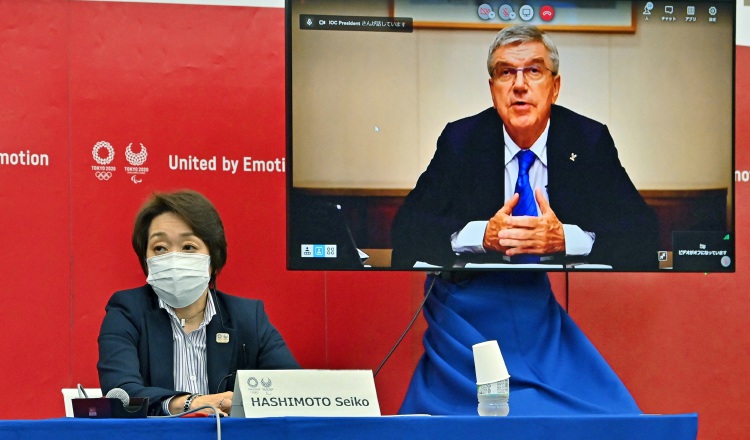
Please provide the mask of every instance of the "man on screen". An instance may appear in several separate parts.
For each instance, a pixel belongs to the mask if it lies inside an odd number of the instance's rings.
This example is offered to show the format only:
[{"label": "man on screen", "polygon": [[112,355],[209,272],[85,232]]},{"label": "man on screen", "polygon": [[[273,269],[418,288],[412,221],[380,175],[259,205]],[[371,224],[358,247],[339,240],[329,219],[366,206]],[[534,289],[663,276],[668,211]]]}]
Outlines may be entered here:
[{"label": "man on screen", "polygon": [[612,265],[615,269],[634,270],[655,269],[657,265],[658,224],[654,214],[637,191],[620,162],[613,140],[606,126],[555,104],[561,85],[558,51],[548,35],[530,24],[507,27],[499,32],[489,51],[487,63],[493,107],[478,114],[448,124],[439,138],[435,155],[398,212],[393,224],[393,266],[406,268],[418,261],[450,267],[456,260],[531,263],[582,261]]}]

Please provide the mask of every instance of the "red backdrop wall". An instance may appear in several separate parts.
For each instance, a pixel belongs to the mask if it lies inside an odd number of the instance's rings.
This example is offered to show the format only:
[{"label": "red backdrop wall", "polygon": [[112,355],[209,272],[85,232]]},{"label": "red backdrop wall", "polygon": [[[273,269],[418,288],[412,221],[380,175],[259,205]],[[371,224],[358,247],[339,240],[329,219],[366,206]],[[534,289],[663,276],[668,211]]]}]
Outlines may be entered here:
[{"label": "red backdrop wall", "polygon": [[[222,291],[265,300],[270,315],[305,368],[376,368],[403,330],[421,300],[424,275],[405,273],[287,272],[284,261],[284,172],[223,171],[222,163],[247,157],[271,161],[284,159],[284,13],[282,9],[99,2],[0,0],[0,123],[0,153],[46,155],[48,166],[0,165],[0,229],[6,249],[0,254],[3,336],[0,340],[0,384],[14,402],[3,410],[5,418],[44,418],[64,415],[60,389],[78,384],[96,388],[97,333],[111,292],[145,283],[129,241],[134,213],[152,191],[190,187],[205,193],[217,206],[224,219],[229,243],[229,261],[218,282]],[[551,274],[555,292],[574,318],[626,383],[645,412],[661,413],[699,412],[699,439],[742,438],[750,428],[744,396],[750,389],[750,339],[745,329],[750,307],[744,287],[750,280],[745,232],[750,229],[747,184],[739,183],[736,190],[738,271],[735,275],[665,274],[643,275]],[[376,378],[382,413],[395,414],[421,351],[422,319]],[[737,47],[737,169],[749,169],[750,107],[750,47]],[[169,158],[216,159],[217,170],[172,169]],[[139,153],[143,144],[148,157],[137,166],[127,160],[126,149]],[[108,164],[100,164],[110,153],[99,142],[107,142],[115,153]]]}]

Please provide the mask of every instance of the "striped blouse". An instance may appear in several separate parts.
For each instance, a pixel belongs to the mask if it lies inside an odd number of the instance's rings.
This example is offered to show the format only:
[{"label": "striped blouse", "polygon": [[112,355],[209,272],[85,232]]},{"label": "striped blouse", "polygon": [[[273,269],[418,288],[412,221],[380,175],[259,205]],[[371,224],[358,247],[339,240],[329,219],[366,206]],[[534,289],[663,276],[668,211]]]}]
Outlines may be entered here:
[{"label": "striped blouse", "polygon": [[[173,365],[174,389],[181,393],[188,393],[209,394],[207,372],[206,327],[216,312],[215,306],[211,295],[209,294],[207,300],[204,318],[197,329],[188,334],[185,333],[173,308],[159,299],[159,306],[167,311],[171,318],[173,346]],[[169,403],[173,397],[162,402],[162,408],[165,414],[169,414]]]}]

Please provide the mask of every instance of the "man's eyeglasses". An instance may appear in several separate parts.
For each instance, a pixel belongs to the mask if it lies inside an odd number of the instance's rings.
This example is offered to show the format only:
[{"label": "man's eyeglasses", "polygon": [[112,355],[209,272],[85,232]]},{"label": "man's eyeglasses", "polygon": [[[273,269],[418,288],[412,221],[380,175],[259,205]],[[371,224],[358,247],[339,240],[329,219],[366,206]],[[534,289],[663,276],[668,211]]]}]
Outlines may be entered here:
[{"label": "man's eyeglasses", "polygon": [[[501,82],[508,82],[515,81],[519,72],[522,72],[525,80],[534,82],[543,79],[546,72],[551,70],[540,64],[536,64],[518,68],[508,66],[500,67],[496,67],[494,73],[493,78]],[[552,76],[556,76],[556,72],[552,72]]]}]

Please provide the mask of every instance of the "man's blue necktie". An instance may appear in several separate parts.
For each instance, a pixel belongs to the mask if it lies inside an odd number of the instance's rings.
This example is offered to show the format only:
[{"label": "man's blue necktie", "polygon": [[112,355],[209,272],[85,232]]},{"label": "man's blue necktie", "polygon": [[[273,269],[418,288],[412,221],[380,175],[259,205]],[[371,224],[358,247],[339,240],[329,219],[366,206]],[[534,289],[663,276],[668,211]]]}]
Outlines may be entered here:
[{"label": "man's blue necktie", "polygon": [[[512,216],[538,216],[533,189],[530,184],[529,179],[529,169],[534,162],[536,157],[532,151],[528,150],[521,150],[517,155],[519,166],[518,176],[515,188],[515,192],[520,196],[518,202],[512,211]],[[535,255],[519,255],[511,257],[511,261],[515,263],[538,263],[541,259]]]}]

